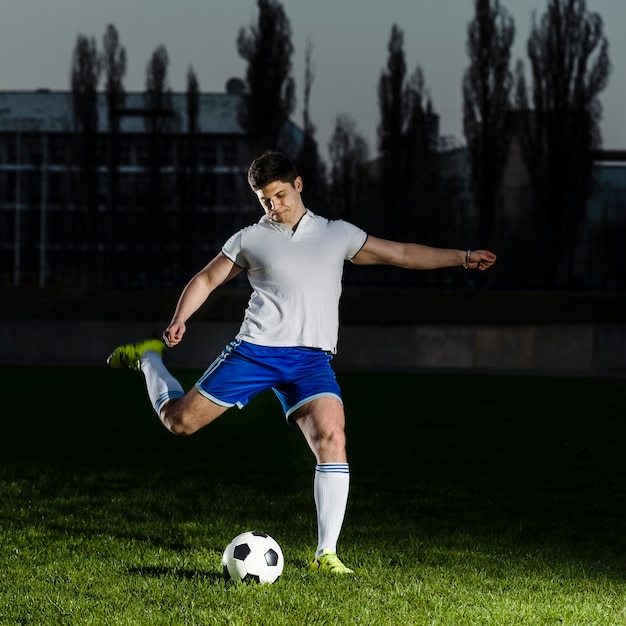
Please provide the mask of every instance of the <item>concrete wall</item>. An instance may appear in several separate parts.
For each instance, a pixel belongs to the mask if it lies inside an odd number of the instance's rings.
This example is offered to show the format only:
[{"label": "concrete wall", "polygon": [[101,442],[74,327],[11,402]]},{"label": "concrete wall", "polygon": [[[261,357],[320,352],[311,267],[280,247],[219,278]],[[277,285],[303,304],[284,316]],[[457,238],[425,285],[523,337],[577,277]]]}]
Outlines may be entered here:
[{"label": "concrete wall", "polygon": [[[408,369],[449,370],[493,370],[511,373],[520,372],[608,375],[626,375],[626,325],[477,326],[447,325],[344,326],[341,330],[338,354],[333,362],[337,370],[404,370]],[[0,320],[0,364],[24,364],[103,366],[107,355],[118,345],[161,334],[163,322],[151,321],[84,321]],[[221,350],[236,334],[239,324],[198,322],[189,325],[185,341],[178,347],[168,351],[166,358],[168,365],[203,368],[208,366]]]}]

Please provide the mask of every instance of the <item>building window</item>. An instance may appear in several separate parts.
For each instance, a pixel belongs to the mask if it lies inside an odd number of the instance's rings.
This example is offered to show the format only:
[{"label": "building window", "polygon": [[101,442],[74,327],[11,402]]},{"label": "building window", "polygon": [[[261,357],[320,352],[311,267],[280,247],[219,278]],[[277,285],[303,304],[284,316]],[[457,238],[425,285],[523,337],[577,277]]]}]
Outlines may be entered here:
[{"label": "building window", "polygon": [[62,135],[50,135],[48,143],[48,163],[51,165],[63,165],[67,162],[68,138]]},{"label": "building window", "polygon": [[222,160],[221,164],[227,166],[232,166],[237,165],[237,151],[236,142],[232,139],[224,139],[221,144]]},{"label": "building window", "polygon": [[202,137],[200,145],[200,163],[201,167],[212,168],[218,165],[218,158],[217,145],[214,140],[208,137]]}]

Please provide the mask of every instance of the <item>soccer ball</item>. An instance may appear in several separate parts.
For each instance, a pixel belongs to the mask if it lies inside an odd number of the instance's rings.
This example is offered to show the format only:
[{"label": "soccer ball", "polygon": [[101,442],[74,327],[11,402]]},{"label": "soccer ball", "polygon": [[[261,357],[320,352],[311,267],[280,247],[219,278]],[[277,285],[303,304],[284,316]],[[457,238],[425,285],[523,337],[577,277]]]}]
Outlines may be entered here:
[{"label": "soccer ball", "polygon": [[253,581],[261,583],[272,583],[276,581],[283,571],[284,559],[282,551],[278,543],[270,536],[264,533],[248,531],[238,535],[230,542],[224,551],[222,559],[223,574],[226,579],[242,582]]}]

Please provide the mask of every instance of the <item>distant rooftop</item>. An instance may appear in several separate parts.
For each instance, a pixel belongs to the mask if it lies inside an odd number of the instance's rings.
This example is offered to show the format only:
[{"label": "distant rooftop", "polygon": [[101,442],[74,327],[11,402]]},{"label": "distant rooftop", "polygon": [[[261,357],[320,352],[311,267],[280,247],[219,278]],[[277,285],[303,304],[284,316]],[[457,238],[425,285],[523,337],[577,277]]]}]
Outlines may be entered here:
[{"label": "distant rooftop", "polygon": [[[16,131],[55,132],[69,132],[73,129],[72,96],[71,91],[55,91],[41,89],[33,91],[0,91],[0,132]],[[241,98],[240,91],[230,88],[227,93],[209,93],[199,94],[199,132],[213,134],[244,134],[237,120],[237,108]],[[144,121],[139,113],[146,108],[144,92],[128,92],[123,110],[128,114],[122,114],[120,128],[122,132],[141,133],[145,131]],[[187,106],[185,93],[171,93],[171,100],[178,128],[183,132],[187,129]],[[98,114],[99,132],[108,131],[106,96],[104,92],[98,92]]]},{"label": "distant rooftop", "polygon": [[607,165],[626,166],[626,150],[600,150],[593,153],[593,158],[594,162]]}]

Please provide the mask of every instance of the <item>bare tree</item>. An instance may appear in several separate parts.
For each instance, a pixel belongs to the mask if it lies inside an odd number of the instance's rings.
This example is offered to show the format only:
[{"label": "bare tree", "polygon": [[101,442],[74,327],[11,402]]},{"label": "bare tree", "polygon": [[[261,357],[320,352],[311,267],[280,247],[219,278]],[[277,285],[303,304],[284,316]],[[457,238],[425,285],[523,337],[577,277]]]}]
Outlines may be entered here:
[{"label": "bare tree", "polygon": [[[329,151],[331,160],[330,181],[330,193],[332,200],[333,217],[338,217],[349,220],[353,219],[357,209],[362,203],[367,194],[367,177],[366,166],[369,156],[369,151],[366,139],[358,131],[352,118],[344,114],[336,118],[334,130],[329,143]],[[360,221],[363,222],[363,211],[360,211]]]},{"label": "bare tree", "polygon": [[251,25],[248,31],[241,29],[237,41],[237,48],[240,56],[248,62],[246,74],[246,91],[243,96],[239,116],[240,124],[249,137],[252,150],[254,155],[271,148],[285,149],[283,133],[287,121],[295,108],[295,84],[291,75],[293,46],[291,39],[291,26],[282,6],[277,0],[257,0],[259,12],[257,25]]},{"label": "bare tree", "polygon": [[470,59],[470,67],[466,70],[463,80],[463,125],[468,147],[474,186],[474,196],[479,218],[479,241],[486,246],[493,246],[498,191],[506,163],[510,141],[509,113],[512,107],[513,74],[510,68],[511,49],[515,35],[514,22],[507,10],[500,6],[499,0],[475,0],[475,16],[468,26],[467,52]]},{"label": "bare tree", "polygon": [[303,193],[306,201],[311,203],[318,211],[324,202],[326,197],[324,165],[319,155],[318,145],[315,136],[315,127],[311,120],[310,113],[310,97],[315,75],[315,69],[312,61],[313,43],[308,39],[305,56],[304,96],[303,105],[303,140],[297,156],[296,163],[298,170],[305,182]]},{"label": "bare tree", "polygon": [[120,44],[118,32],[114,25],[109,24],[103,37],[103,44],[102,63],[105,75],[105,91],[107,106],[108,128],[109,132],[108,161],[109,186],[107,220],[107,272],[109,280],[114,277],[118,281],[123,267],[119,262],[124,260],[115,252],[114,235],[117,230],[118,179],[119,159],[119,131],[121,119],[119,113],[125,102],[125,90],[122,82],[127,68],[126,51]]},{"label": "bare tree", "polygon": [[601,112],[599,95],[607,85],[610,69],[607,40],[603,33],[603,22],[599,14],[587,12],[585,0],[550,0],[546,11],[538,24],[534,13],[532,29],[527,46],[533,81],[531,95],[526,85],[522,63],[518,63],[516,74],[516,103],[522,114],[518,115],[520,141],[531,180],[538,221],[537,236],[541,242],[542,264],[545,285],[549,287],[571,285],[573,276],[573,262],[578,232],[583,220],[592,182],[592,153],[601,143],[599,127]]},{"label": "bare tree", "polygon": [[[97,90],[102,68],[101,61],[94,38],[78,35],[72,58],[71,83],[75,137],[75,164],[79,174],[73,186],[77,193],[77,202],[83,209],[84,223],[81,229],[76,219],[72,222],[83,232],[77,233],[86,241],[87,257],[83,263],[77,262],[74,266],[83,268],[89,274],[91,269],[94,276],[100,270],[96,256],[97,242],[102,233],[97,221],[98,213],[97,209],[98,187],[97,164],[97,143],[98,123]],[[80,240],[78,236],[73,241]]]}]

